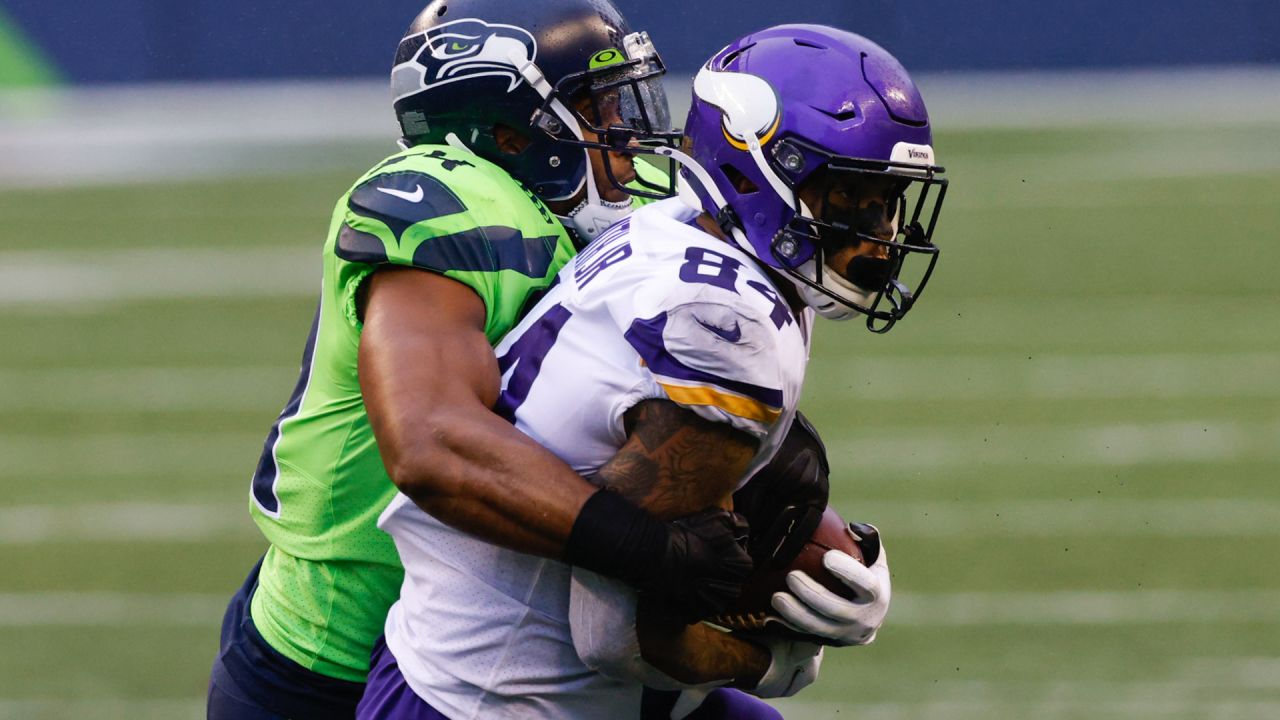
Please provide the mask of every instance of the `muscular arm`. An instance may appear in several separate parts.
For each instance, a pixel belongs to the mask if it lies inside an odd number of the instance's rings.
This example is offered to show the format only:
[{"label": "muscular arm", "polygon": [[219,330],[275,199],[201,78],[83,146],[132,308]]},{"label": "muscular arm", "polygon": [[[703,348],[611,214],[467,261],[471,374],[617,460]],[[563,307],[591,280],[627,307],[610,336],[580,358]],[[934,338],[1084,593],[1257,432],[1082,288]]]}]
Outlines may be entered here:
[{"label": "muscular arm", "polygon": [[484,334],[485,306],[472,289],[442,276],[413,269],[389,269],[376,272],[369,281],[359,353],[359,379],[370,421],[387,471],[397,487],[437,519],[489,542],[546,557],[560,557],[580,509],[596,489],[568,466],[490,410],[499,394],[500,377],[493,351]]},{"label": "muscular arm", "polygon": [[[647,400],[630,409],[624,418],[629,440],[598,473],[597,481],[636,503],[661,519],[672,519],[714,505],[730,508],[734,489],[745,474],[758,446],[754,439],[738,430],[702,419],[694,413],[665,400]],[[769,668],[770,654],[760,646],[700,624],[687,625],[654,611],[642,602],[637,615],[637,634],[643,659],[676,680],[692,685],[732,678],[742,687],[753,687]]]},{"label": "muscular arm", "polygon": [[745,473],[757,449],[757,442],[748,435],[723,424],[708,421],[667,400],[646,400],[629,409],[623,418],[628,440],[597,473],[597,482],[639,505],[660,519],[669,520],[712,506],[731,507],[733,492]]}]

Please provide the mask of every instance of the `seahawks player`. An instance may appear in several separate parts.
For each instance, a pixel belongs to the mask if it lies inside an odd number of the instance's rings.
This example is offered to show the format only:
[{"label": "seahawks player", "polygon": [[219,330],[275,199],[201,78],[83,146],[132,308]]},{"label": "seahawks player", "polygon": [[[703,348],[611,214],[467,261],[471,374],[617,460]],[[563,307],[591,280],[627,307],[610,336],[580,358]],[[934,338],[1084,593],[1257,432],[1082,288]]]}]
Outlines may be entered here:
[{"label": "seahawks player", "polygon": [[[325,244],[321,296],[293,394],[267,438],[251,489],[251,513],[272,545],[227,609],[221,649],[209,683],[210,718],[350,718],[364,685],[371,649],[403,576],[394,546],[374,521],[398,488],[439,519],[493,543],[572,561],[665,595],[671,605],[705,612],[731,597],[751,563],[735,540],[740,524],[729,512],[709,512],[677,524],[658,521],[632,504],[605,495],[491,411],[500,381],[491,346],[511,328],[523,309],[550,285],[575,248],[558,215],[585,239],[630,209],[629,197],[614,184],[633,181],[635,169],[628,155],[606,150],[660,136],[666,124],[661,62],[645,34],[631,32],[620,14],[605,0],[510,3],[499,0],[434,0],[412,23],[397,52],[391,83],[407,149],[374,166],[337,202]],[[655,194],[660,183],[649,179],[637,192]]]},{"label": "seahawks player", "polygon": [[[723,504],[776,453],[794,416],[802,385],[814,315],[841,319],[862,315],[877,332],[906,316],[918,294],[905,283],[904,267],[920,261],[924,278],[938,256],[932,237],[945,183],[934,163],[929,119],[916,87],[891,54],[861,36],[821,26],[791,25],[754,33],[722,50],[697,74],[686,137],[689,152],[663,151],[682,160],[681,196],[644,207],[605,232],[562,271],[558,282],[497,349],[505,380],[498,408],[521,429],[612,494],[646,503],[666,517],[714,504]],[[482,543],[423,512],[404,494],[391,502],[378,523],[394,537],[407,571],[400,599],[391,609],[358,716],[362,719],[638,717],[643,685],[671,688],[730,684],[764,697],[792,694],[816,678],[820,646],[789,640],[760,645],[673,617],[591,570]],[[823,563],[856,592],[855,601],[832,593],[798,570],[772,602],[784,623],[833,645],[868,644],[886,615],[890,592],[886,554],[875,544],[867,568],[839,550],[827,553]],[[758,705],[743,704],[737,717],[762,716]]]}]

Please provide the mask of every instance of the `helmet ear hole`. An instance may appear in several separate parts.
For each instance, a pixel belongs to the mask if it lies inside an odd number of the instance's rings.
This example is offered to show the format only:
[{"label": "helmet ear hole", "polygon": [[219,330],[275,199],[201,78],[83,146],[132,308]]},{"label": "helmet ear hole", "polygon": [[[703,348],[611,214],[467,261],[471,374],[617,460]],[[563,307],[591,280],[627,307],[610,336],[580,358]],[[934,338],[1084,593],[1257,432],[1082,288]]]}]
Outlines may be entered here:
[{"label": "helmet ear hole", "polygon": [[531,140],[522,132],[504,123],[496,123],[492,129],[494,140],[500,152],[506,155],[518,155],[524,152],[531,144]]},{"label": "helmet ear hole", "polygon": [[754,194],[760,190],[757,185],[736,168],[728,164],[722,164],[719,169],[724,174],[738,193],[744,195]]}]

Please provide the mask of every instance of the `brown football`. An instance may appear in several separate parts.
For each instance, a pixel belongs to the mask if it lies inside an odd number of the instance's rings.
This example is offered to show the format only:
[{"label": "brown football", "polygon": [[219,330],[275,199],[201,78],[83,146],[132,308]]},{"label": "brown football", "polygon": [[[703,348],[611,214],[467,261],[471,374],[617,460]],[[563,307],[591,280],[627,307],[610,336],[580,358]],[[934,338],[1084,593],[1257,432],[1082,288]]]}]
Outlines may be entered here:
[{"label": "brown football", "polygon": [[725,612],[710,619],[712,623],[729,629],[753,634],[813,638],[796,633],[778,622],[769,622],[770,617],[778,619],[770,601],[774,593],[788,590],[785,580],[787,574],[794,570],[802,570],[832,592],[850,599],[854,597],[853,591],[827,570],[823,564],[823,557],[828,550],[834,549],[843,551],[865,564],[865,559],[847,522],[832,508],[828,506],[813,534],[790,563],[785,565],[777,563],[758,565],[746,581],[741,595]]}]

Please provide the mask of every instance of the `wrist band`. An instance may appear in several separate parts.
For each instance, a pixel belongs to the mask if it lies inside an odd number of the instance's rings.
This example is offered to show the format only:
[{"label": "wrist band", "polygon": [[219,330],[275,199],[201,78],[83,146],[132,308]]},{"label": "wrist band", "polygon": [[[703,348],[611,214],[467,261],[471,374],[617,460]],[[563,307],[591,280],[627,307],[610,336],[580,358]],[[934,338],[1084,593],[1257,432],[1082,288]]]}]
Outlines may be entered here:
[{"label": "wrist band", "polygon": [[660,582],[670,534],[666,525],[614,492],[602,489],[591,496],[583,506],[575,521],[565,548],[565,560],[570,564],[627,582],[638,588],[649,588]]}]

